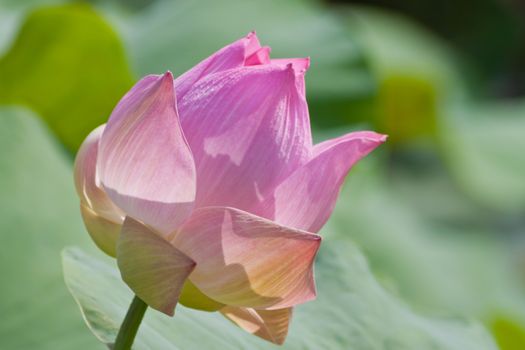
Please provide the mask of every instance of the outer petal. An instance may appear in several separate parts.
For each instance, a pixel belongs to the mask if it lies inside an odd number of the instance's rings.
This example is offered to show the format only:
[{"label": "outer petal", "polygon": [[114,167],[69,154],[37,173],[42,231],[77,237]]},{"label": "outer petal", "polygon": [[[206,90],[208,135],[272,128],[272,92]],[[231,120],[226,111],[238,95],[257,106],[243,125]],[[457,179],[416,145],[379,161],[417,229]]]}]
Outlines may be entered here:
[{"label": "outer petal", "polygon": [[100,140],[99,156],[97,164],[101,181],[109,196],[127,215],[146,223],[165,235],[174,231],[189,215],[193,207],[196,189],[195,169],[191,152],[179,124],[171,72],[161,76],[149,76],[138,82],[118,104],[111,116]]},{"label": "outer petal", "polygon": [[149,228],[129,217],[125,218],[117,248],[117,261],[123,279],[139,298],[155,309],[172,316],[184,283],[196,264],[193,261]]},{"label": "outer petal", "polygon": [[283,344],[286,338],[292,314],[292,308],[279,309],[275,310],[257,310],[249,308],[242,308],[227,306],[220,311],[223,315],[242,328],[246,331],[278,345]]},{"label": "outer petal", "polygon": [[89,134],[82,144],[76,156],[74,168],[74,174],[75,186],[82,203],[93,211],[98,215],[108,220],[118,223],[122,223],[125,214],[112,202],[105,192],[97,176],[96,167],[98,153],[99,141],[106,125],[101,125]]},{"label": "outer petal", "polygon": [[265,66],[244,67],[210,75],[198,83],[179,103],[182,126],[190,144],[196,162],[198,183],[196,206],[230,206],[245,210],[262,199],[277,184],[308,159],[311,142],[311,137],[307,104],[301,88],[304,78],[303,74],[298,74],[292,66],[263,65]]},{"label": "outer petal", "polygon": [[266,48],[262,50],[260,43],[254,31],[245,37],[221,49],[204,60],[175,80],[175,86],[178,98],[180,99],[190,90],[192,86],[205,77],[210,74],[247,65],[267,63],[269,60],[269,53]]},{"label": "outer petal", "polygon": [[107,254],[111,256],[116,256],[116,243],[124,216],[124,214],[109,198],[102,187],[96,173],[96,165],[99,139],[106,125],[102,125],[90,133],[78,151],[75,162],[74,170],[75,186],[78,194],[81,200],[81,213],[88,232],[98,247]]},{"label": "outer petal", "polygon": [[356,132],[316,145],[313,150],[312,159],[303,166],[298,169],[285,180],[275,188],[273,195],[269,197],[260,205],[250,211],[259,215],[273,219],[280,224],[312,232],[318,232],[328,219],[333,209],[341,187],[345,177],[354,164],[369,153],[386,140],[386,136],[370,132]]},{"label": "outer petal", "polygon": [[[308,57],[306,58],[292,58],[276,59],[272,59],[270,62],[271,65],[283,67],[287,67],[291,66],[296,73],[299,77],[303,75],[308,69],[310,65],[310,58]],[[300,78],[296,80],[296,84],[297,88],[301,93],[304,97],[306,94],[306,92],[304,79]]]},{"label": "outer petal", "polygon": [[83,203],[81,203],[81,214],[87,230],[93,240],[98,247],[107,254],[113,257],[116,257],[116,247],[122,224],[123,223],[117,223],[97,214],[89,207]]},{"label": "outer petal", "polygon": [[279,309],[305,302],[315,298],[315,285],[313,277],[313,262],[321,241],[320,236],[284,227],[267,220],[233,208],[209,207],[196,210],[174,238],[172,242],[180,250],[198,264],[189,279],[205,294],[216,301],[229,305],[270,309]]}]

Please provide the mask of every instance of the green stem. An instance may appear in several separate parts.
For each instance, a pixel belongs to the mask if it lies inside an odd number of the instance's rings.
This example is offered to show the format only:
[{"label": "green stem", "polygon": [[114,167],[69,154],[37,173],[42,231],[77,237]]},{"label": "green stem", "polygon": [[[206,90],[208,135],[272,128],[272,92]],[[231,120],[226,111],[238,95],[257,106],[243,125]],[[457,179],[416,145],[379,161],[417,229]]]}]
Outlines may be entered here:
[{"label": "green stem", "polygon": [[129,307],[128,311],[122,324],[118,334],[114,345],[113,350],[130,350],[141,322],[145,313],[148,305],[139,298],[135,296]]}]

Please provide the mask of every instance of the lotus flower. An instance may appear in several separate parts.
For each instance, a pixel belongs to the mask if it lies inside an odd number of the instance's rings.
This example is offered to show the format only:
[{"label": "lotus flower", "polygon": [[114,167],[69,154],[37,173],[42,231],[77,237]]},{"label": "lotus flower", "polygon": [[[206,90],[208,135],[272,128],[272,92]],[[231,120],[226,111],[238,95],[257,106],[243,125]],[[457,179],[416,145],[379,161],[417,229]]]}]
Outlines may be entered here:
[{"label": "lotus flower", "polygon": [[171,74],[145,76],[118,103],[107,123],[94,130],[83,143],[75,162],[75,183],[81,202],[81,212],[88,231],[97,245],[106,253],[116,257],[123,279],[139,298],[151,307],[171,316],[177,303],[201,310],[218,311],[244,329],[274,343],[281,344],[285,339],[293,307],[316,298],[313,263],[321,241],[318,232],[330,216],[345,176],[355,163],[385,141],[385,136],[370,132],[355,132],[316,145],[312,143],[304,79],[309,63],[309,58],[269,59],[269,47],[261,47],[254,32],[217,52],[174,80]]}]

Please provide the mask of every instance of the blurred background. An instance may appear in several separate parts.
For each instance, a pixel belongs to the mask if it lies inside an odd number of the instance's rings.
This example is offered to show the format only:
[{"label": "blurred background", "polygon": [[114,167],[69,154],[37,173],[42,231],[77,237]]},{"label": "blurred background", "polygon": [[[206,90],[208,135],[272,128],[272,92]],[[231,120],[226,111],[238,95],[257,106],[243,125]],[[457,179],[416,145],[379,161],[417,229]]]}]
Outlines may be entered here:
[{"label": "blurred background", "polygon": [[[314,137],[318,141],[354,130],[369,129],[390,135],[387,143],[351,171],[333,217],[323,230],[326,245],[344,241],[352,246],[347,255],[367,262],[361,273],[412,317],[439,320],[439,332],[411,321],[394,335],[372,313],[374,300],[366,301],[352,283],[366,283],[344,262],[337,278],[347,278],[352,297],[337,307],[353,309],[344,318],[341,334],[322,333],[334,341],[323,348],[360,349],[447,349],[447,340],[476,338],[490,349],[525,350],[525,3],[519,0],[437,1],[423,0],[319,1],[310,0],[198,1],[126,0],[73,2],[54,0],[0,0],[0,316],[0,349],[103,349],[82,322],[81,316],[63,281],[60,252],[64,246],[75,245],[95,251],[82,224],[72,180],[72,161],[81,142],[92,129],[105,122],[119,98],[143,75],[171,70],[177,76],[223,46],[256,29],[261,42],[272,47],[272,57],[310,56],[312,64],[305,78]],[[317,317],[306,305],[292,327],[290,348],[296,348],[314,325],[300,320]],[[475,335],[455,329],[456,319],[482,326]],[[317,276],[321,283],[327,254],[322,251]],[[319,306],[324,302],[321,284]],[[331,314],[323,323],[340,316]]]}]

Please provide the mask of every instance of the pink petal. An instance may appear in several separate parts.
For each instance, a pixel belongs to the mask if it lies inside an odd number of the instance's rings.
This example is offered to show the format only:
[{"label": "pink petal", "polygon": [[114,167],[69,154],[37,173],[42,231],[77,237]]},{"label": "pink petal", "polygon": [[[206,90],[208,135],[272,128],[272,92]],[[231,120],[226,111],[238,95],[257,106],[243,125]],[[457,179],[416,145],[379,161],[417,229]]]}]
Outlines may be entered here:
[{"label": "pink petal", "polygon": [[251,31],[248,35],[245,36],[244,40],[246,40],[246,46],[245,59],[249,57],[259,50],[261,49],[260,41],[259,40],[257,36],[255,31]]},{"label": "pink petal", "polygon": [[172,76],[169,72],[162,76],[147,76],[136,84],[122,99],[113,112],[100,140],[99,156],[97,165],[101,181],[110,198],[128,215],[149,225],[165,235],[170,234],[188,217],[193,207],[196,188],[195,168],[191,152],[180,127],[176,105]]},{"label": "pink petal", "polygon": [[310,58],[309,57],[305,58],[295,58],[273,59],[269,63],[272,65],[280,67],[292,67],[294,72],[298,75],[298,79],[296,79],[296,86],[298,91],[304,96],[306,95],[305,84],[304,80],[302,77],[308,69],[310,65]]},{"label": "pink petal", "polygon": [[194,86],[190,92],[179,101],[179,109],[183,128],[193,153],[197,169],[198,186],[197,191],[196,207],[213,206],[230,206],[245,210],[262,199],[278,183],[308,159],[311,142],[311,137],[307,103],[300,87],[304,80],[304,76],[296,73],[292,66],[281,66],[265,65],[240,68],[210,75]]},{"label": "pink petal", "polygon": [[275,188],[273,195],[268,197],[262,204],[252,208],[251,212],[264,217],[270,218],[283,225],[312,232],[318,232],[328,219],[332,212],[341,187],[346,176],[352,166],[386,140],[386,136],[370,132],[355,132],[317,145],[313,148],[312,159],[303,166],[299,168]]},{"label": "pink petal", "polygon": [[[244,66],[246,61],[248,61],[247,65],[256,64],[263,64],[262,60],[258,63],[254,63],[258,57],[264,55],[264,52],[258,53],[261,48],[260,43],[254,31],[245,37],[221,49],[199,63],[191,69],[179,77],[175,81],[175,86],[178,98],[180,99],[200,80],[210,74]],[[268,60],[263,62],[270,61],[268,55]]]},{"label": "pink petal", "polygon": [[321,241],[320,236],[284,227],[267,220],[233,208],[209,207],[196,210],[174,238],[172,244],[197,263],[194,271],[189,278],[195,286],[210,298],[227,305],[269,309],[276,309],[288,307],[314,299],[316,294],[313,276],[313,262]]},{"label": "pink petal", "polygon": [[82,144],[76,156],[74,168],[74,174],[75,186],[82,203],[93,211],[98,215],[108,220],[118,223],[122,223],[125,214],[112,202],[104,190],[97,176],[96,167],[99,143],[100,138],[106,125],[101,125],[89,134]]},{"label": "pink petal", "polygon": [[194,262],[153,231],[130,217],[126,217],[118,243],[117,250],[117,261],[123,279],[138,297],[151,307],[168,315],[172,316],[184,283],[195,266]]},{"label": "pink petal", "polygon": [[262,47],[260,48],[248,57],[246,58],[245,63],[246,66],[256,65],[269,64],[270,62],[270,56],[271,48],[266,46],[267,47]]},{"label": "pink petal", "polygon": [[283,344],[286,338],[292,314],[292,308],[279,309],[275,310],[257,310],[250,308],[243,308],[228,306],[220,310],[222,314],[244,330],[266,340],[279,345]]},{"label": "pink petal", "polygon": [[102,125],[91,132],[81,146],[77,154],[75,161],[74,172],[75,186],[81,201],[81,214],[87,230],[93,240],[100,249],[110,256],[116,256],[116,243],[124,217],[124,213],[112,202],[103,189],[97,176],[96,167],[99,140],[105,126]]}]

